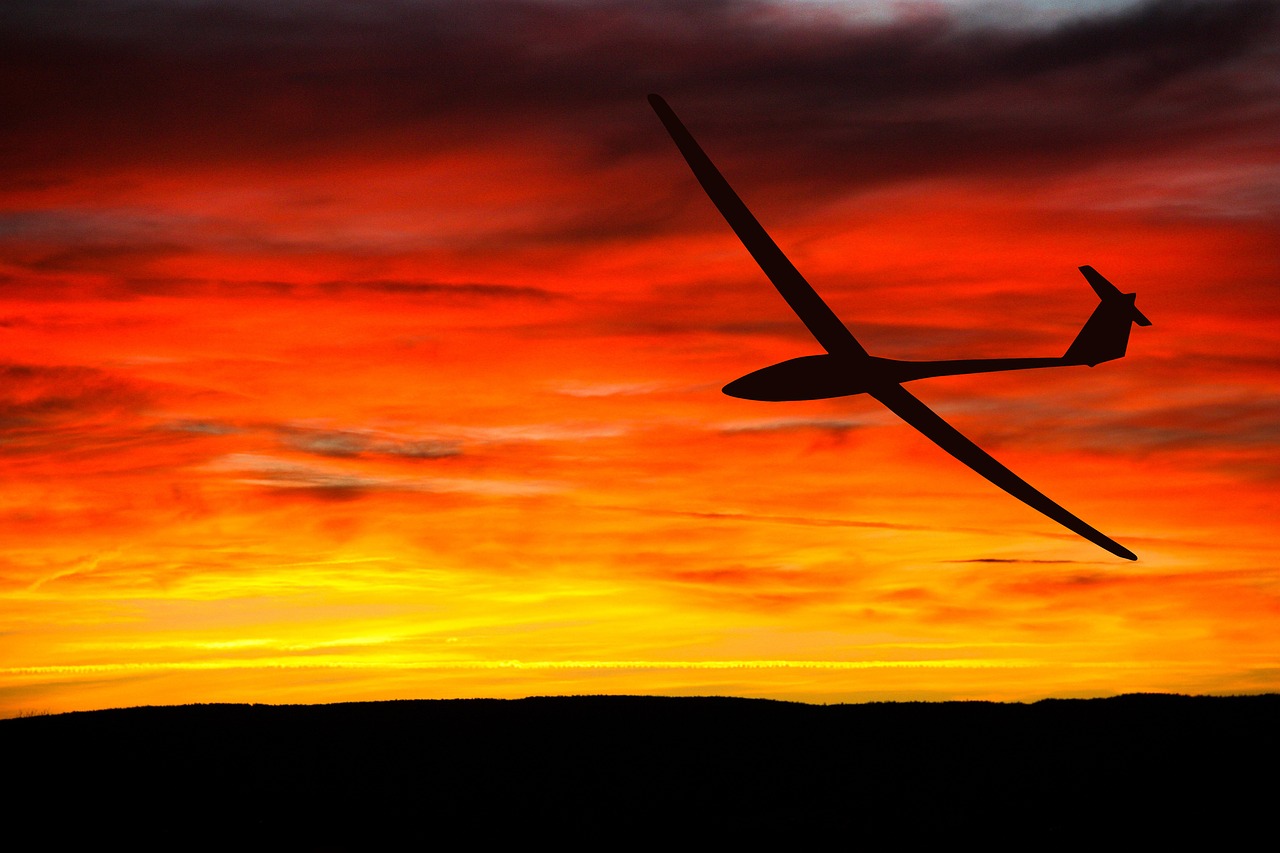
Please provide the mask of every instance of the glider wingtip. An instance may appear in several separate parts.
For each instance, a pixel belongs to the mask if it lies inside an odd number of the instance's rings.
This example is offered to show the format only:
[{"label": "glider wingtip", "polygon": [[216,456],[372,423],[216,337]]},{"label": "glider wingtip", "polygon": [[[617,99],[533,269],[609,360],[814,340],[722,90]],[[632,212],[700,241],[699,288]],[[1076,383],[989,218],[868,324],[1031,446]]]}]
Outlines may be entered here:
[{"label": "glider wingtip", "polygon": [[1115,542],[1111,542],[1112,547],[1106,548],[1117,556],[1130,561],[1137,561],[1137,555],[1133,552]]},{"label": "glider wingtip", "polygon": [[1124,546],[1097,530],[1084,525],[1085,530],[1074,529],[1072,530],[1112,554],[1123,559],[1131,561],[1137,561],[1137,555]]},{"label": "glider wingtip", "polygon": [[1130,561],[1137,561],[1138,558],[1136,554],[1117,542],[1091,528],[1088,532],[1072,529],[1077,533],[1114,556]]},{"label": "glider wingtip", "polygon": [[666,108],[667,105],[664,99],[659,95],[655,93],[651,93],[647,95],[647,99],[651,106],[655,108]]}]

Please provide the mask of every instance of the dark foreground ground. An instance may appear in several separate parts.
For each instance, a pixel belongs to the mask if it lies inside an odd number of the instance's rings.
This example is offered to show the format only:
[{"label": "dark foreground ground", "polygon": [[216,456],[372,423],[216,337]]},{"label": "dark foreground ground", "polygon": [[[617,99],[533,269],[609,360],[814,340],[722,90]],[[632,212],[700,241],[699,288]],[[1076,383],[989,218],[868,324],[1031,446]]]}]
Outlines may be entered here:
[{"label": "dark foreground ground", "polygon": [[43,842],[124,839],[131,847],[211,845],[279,849],[377,849],[406,841],[414,846],[487,847],[484,841],[549,839],[575,847],[630,847],[629,839],[680,847],[681,838],[804,839],[842,845],[877,839],[1005,839],[1034,847],[1053,838],[1169,837],[1206,830],[1220,842],[1259,830],[1272,840],[1279,811],[1280,695],[1224,698],[1135,695],[1102,700],[1051,700],[1028,705],[965,703],[820,706],[726,698],[591,697],[358,703],[321,706],[208,705],[122,709],[0,721],[0,757],[10,791],[3,800],[9,838],[28,824]]}]

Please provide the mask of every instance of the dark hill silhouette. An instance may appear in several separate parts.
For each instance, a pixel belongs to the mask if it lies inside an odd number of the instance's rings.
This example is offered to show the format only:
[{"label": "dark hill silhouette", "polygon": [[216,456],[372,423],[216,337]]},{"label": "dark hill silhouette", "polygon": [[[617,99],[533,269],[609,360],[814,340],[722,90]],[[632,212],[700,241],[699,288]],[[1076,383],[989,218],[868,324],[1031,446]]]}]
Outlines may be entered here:
[{"label": "dark hill silhouette", "polygon": [[1199,826],[1225,838],[1251,824],[1264,827],[1274,809],[1280,695],[1228,698],[1134,695],[1102,700],[1050,700],[1028,705],[973,702],[818,705],[726,698],[594,697],[376,702],[314,706],[206,705],[120,709],[0,721],[0,744],[10,785],[5,811],[48,827],[43,838],[126,838],[145,845],[180,839],[297,849],[365,849],[394,842],[470,844],[482,838],[554,838],[580,847],[636,837],[822,838],[1005,837],[1039,841],[1119,832],[1166,833]]}]

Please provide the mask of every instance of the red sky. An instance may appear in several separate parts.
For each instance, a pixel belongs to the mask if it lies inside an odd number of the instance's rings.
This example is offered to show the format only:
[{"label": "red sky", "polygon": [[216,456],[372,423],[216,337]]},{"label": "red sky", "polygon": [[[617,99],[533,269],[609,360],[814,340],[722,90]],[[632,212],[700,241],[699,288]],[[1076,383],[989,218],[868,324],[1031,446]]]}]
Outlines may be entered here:
[{"label": "red sky", "polygon": [[[197,3],[41,2],[18,2],[0,29],[0,440],[0,713],[202,701],[296,701],[581,693],[733,694],[817,701],[1074,696],[1149,690],[1230,693],[1280,690],[1280,576],[1277,528],[1280,8],[1272,1],[1092,3],[1080,18],[1060,4],[903,3],[872,14],[863,6],[740,2]],[[1127,359],[1088,368],[919,381],[910,390],[1033,485],[1140,555],[1134,565],[1115,559],[997,490],[867,398],[765,405],[722,396],[725,382],[773,362],[820,351],[713,209],[644,99],[663,93],[792,260],[873,354],[907,359],[1061,354],[1097,301],[1075,268],[1090,263],[1128,293],[1155,325],[1134,331]]]}]

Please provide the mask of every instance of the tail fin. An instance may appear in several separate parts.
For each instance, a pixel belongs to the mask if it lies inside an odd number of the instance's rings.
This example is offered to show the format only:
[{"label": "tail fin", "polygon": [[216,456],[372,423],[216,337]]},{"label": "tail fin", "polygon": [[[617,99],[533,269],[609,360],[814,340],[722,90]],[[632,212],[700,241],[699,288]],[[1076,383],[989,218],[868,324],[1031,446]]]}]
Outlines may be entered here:
[{"label": "tail fin", "polygon": [[1087,364],[1092,367],[1099,363],[1124,357],[1132,324],[1147,326],[1152,324],[1135,306],[1136,294],[1123,294],[1090,266],[1081,266],[1080,271],[1100,298],[1100,303],[1083,327],[1063,357],[1069,364]]}]

